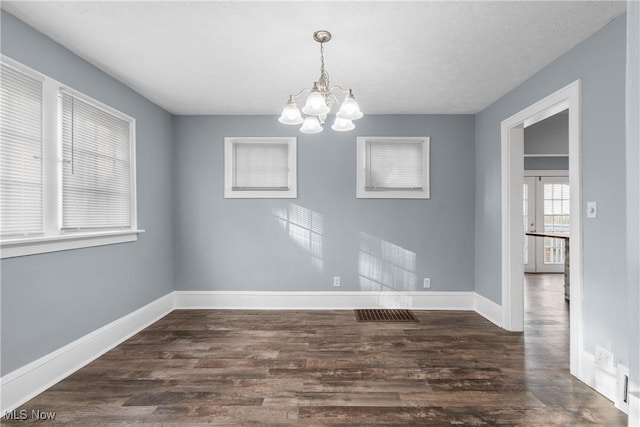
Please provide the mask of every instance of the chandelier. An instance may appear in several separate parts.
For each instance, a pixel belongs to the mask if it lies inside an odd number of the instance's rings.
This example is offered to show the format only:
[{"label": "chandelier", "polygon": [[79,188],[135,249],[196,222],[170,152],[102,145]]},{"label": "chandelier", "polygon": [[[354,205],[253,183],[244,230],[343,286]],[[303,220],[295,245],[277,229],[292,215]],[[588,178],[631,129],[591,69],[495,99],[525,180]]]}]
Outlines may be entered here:
[{"label": "chandelier", "polygon": [[[324,60],[324,44],[331,40],[331,33],[320,29],[313,34],[314,40],[320,43],[321,63],[321,71],[319,79],[313,83],[313,87],[304,89],[296,95],[290,95],[278,122],[289,125],[295,125],[302,124],[300,132],[311,134],[322,132],[328,114],[331,110],[334,103],[339,103],[335,92],[340,91],[345,97],[336,115],[335,121],[331,127],[335,131],[348,131],[355,128],[352,120],[360,119],[363,115],[354,97],[351,89],[346,90],[336,85],[330,86],[328,73],[325,69]],[[309,94],[301,112],[298,108],[295,100],[303,94],[309,92]],[[303,119],[302,112],[305,116]]]}]

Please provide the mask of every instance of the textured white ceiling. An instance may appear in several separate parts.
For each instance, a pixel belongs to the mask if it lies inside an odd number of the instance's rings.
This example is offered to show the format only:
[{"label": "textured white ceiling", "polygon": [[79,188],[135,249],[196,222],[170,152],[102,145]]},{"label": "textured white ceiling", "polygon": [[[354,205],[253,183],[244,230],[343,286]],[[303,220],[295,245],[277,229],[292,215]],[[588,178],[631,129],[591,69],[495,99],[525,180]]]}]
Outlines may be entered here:
[{"label": "textured white ceiling", "polygon": [[364,114],[477,113],[625,11],[625,2],[611,1],[509,1],[442,2],[418,1],[373,2],[321,1],[310,2],[118,1],[72,1],[56,2],[3,1],[1,7],[174,114],[279,114],[289,95],[311,85],[319,76],[319,44],[312,39],[314,30],[325,29],[333,33],[333,39],[325,45],[325,61],[332,83],[352,88]]}]

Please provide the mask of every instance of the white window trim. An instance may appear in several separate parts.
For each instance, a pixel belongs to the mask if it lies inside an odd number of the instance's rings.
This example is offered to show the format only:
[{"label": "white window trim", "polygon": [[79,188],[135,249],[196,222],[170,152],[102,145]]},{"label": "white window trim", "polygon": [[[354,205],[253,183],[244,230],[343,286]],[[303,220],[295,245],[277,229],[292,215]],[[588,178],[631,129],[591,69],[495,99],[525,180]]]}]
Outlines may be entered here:
[{"label": "white window trim", "polygon": [[[58,127],[61,122],[62,106],[62,100],[58,95],[63,91],[107,113],[129,122],[130,177],[131,193],[131,229],[121,229],[124,231],[135,230],[137,226],[136,167],[136,151],[135,147],[136,137],[136,120],[133,118],[115,109],[92,98],[67,86],[61,85],[56,88],[57,113],[56,122],[56,134],[58,143],[49,145],[54,145],[57,150],[56,155],[58,159],[62,159],[62,129]],[[56,229],[62,229],[62,191],[62,168],[56,166],[58,185],[56,185],[58,201],[57,202],[58,209],[56,217],[57,220]],[[76,232],[81,234],[92,233],[92,231],[84,230]],[[65,230],[64,233],[74,233],[74,231],[69,230]],[[102,230],[96,230],[94,234],[100,234]],[[110,231],[120,231],[111,229]]]},{"label": "white window trim", "polygon": [[[224,137],[224,198],[297,198],[297,137]],[[239,191],[233,189],[234,155],[233,145],[239,143],[288,143],[288,162],[289,170],[287,190],[275,190]]]},{"label": "white window trim", "polygon": [[[7,64],[43,81],[43,176],[44,234],[40,236],[18,237],[11,236],[0,241],[0,259],[66,250],[137,241],[138,234],[145,231],[137,228],[137,214],[135,140],[135,119],[69,87],[2,54],[0,59]],[[60,122],[61,108],[59,94],[61,90],[65,90],[107,112],[130,122],[131,142],[132,216],[130,229],[102,231],[103,230],[73,232],[61,230],[61,185],[62,173],[60,165],[62,148]]]},{"label": "white window trim", "polygon": [[[357,137],[357,165],[356,188],[356,198],[391,199],[430,199],[430,166],[429,162],[430,154],[430,137]],[[423,143],[422,157],[422,161],[426,172],[423,177],[422,190],[417,191],[411,190],[404,191],[400,190],[388,191],[375,191],[367,190],[366,167],[366,143],[369,141],[392,141],[396,139],[402,141],[412,140]]]}]

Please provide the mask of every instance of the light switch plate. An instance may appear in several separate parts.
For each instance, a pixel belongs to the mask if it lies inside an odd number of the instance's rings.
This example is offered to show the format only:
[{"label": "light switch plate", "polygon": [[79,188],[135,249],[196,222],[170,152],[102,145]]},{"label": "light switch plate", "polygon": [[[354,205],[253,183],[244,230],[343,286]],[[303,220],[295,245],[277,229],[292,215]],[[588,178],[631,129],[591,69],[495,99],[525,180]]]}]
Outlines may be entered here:
[{"label": "light switch plate", "polygon": [[587,218],[597,218],[597,202],[593,201],[589,201],[591,202],[587,202]]}]

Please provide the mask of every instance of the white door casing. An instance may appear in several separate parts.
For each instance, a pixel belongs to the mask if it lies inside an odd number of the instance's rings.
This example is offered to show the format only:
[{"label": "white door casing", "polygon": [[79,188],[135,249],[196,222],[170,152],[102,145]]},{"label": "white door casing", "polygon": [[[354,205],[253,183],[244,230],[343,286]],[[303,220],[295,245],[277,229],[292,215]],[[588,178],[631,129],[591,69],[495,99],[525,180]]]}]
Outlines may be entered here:
[{"label": "white door casing", "polygon": [[570,308],[570,372],[584,382],[586,375],[581,371],[580,354],[583,348],[582,260],[582,232],[581,213],[582,195],[580,162],[581,126],[581,81],[577,80],[501,122],[501,178],[502,222],[502,292],[503,326],[507,330],[522,331],[524,321],[523,289],[524,283],[523,252],[523,201],[524,144],[523,129],[568,108],[569,121],[569,183],[571,190],[570,209],[573,213],[570,234],[571,247],[570,260],[571,293]]}]

